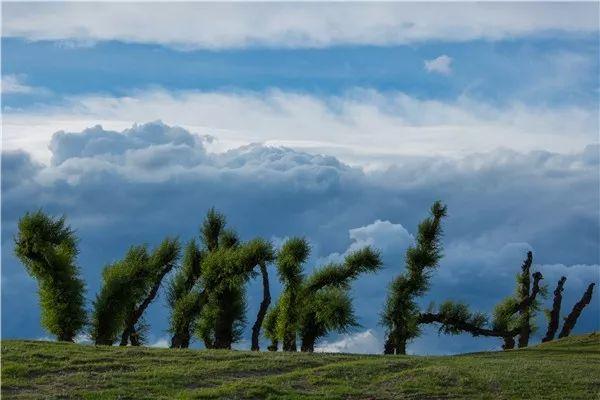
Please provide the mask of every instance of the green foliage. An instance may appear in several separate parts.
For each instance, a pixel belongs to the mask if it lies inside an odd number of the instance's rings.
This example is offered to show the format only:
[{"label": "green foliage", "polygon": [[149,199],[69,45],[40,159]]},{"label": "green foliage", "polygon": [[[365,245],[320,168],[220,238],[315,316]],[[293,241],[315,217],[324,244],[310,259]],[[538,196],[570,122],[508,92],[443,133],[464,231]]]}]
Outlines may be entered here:
[{"label": "green foliage", "polygon": [[167,303],[170,309],[169,332],[177,338],[175,339],[185,342],[184,346],[187,347],[190,339],[192,326],[195,322],[206,300],[197,284],[201,276],[201,262],[204,254],[198,247],[195,240],[192,239],[187,245],[185,249],[181,267],[169,282],[167,286]]},{"label": "green foliage", "polygon": [[[179,245],[177,240],[167,238],[155,249],[153,253],[149,254],[146,246],[132,246],[123,259],[107,266],[102,273],[103,285],[94,302],[94,309],[92,315],[92,323],[90,335],[97,344],[111,345],[116,341],[119,333],[125,328],[127,323],[136,323],[141,316],[132,316],[138,311],[143,312],[148,303],[153,299],[164,275],[170,271],[177,261],[179,253]],[[143,304],[143,309],[136,308]]]},{"label": "green foliage", "polygon": [[82,330],[86,322],[84,293],[85,287],[79,276],[79,268],[74,264],[78,253],[76,236],[70,227],[66,225],[64,217],[52,218],[41,211],[27,213],[19,220],[17,236],[15,238],[15,254],[24,265],[28,273],[38,281],[38,291],[40,302],[42,326],[60,340],[73,341],[74,337]]},{"label": "green foliage", "polygon": [[312,351],[317,340],[332,331],[342,332],[357,325],[348,291],[349,284],[362,273],[375,271],[381,267],[380,253],[368,247],[363,248],[348,255],[342,264],[330,263],[318,269],[310,276],[303,277],[303,264],[310,254],[310,247],[307,241],[301,238],[290,238],[282,247],[277,258],[277,267],[279,276],[284,286],[284,290],[274,308],[270,310],[264,322],[265,334],[272,342],[272,346],[282,340],[284,351],[295,351],[297,333],[302,338],[302,351]]},{"label": "green foliage", "polygon": [[447,211],[446,206],[437,200],[430,209],[430,216],[419,224],[415,245],[408,248],[406,252],[406,271],[393,280],[389,288],[388,295],[381,318],[381,323],[387,328],[386,352],[399,353],[405,353],[406,342],[420,335],[418,318],[420,313],[416,299],[421,296],[428,290],[431,271],[436,268],[442,256],[441,238],[442,234],[441,219],[446,216]]},{"label": "green foliage", "polygon": [[440,305],[438,313],[441,317],[442,321],[439,331],[446,334],[458,334],[464,331],[460,326],[466,324],[478,328],[483,328],[487,323],[488,319],[485,314],[477,312],[471,312],[467,304],[448,301],[446,301]]},{"label": "green foliage", "polygon": [[513,311],[517,308],[518,302],[516,298],[512,296],[506,298],[496,305],[493,313],[492,326],[494,330],[505,331],[511,331],[518,328],[520,325],[520,321],[519,316]]},{"label": "green foliage", "polygon": [[124,328],[126,318],[128,314],[143,297],[150,285],[151,272],[148,266],[150,256],[149,255],[146,246],[132,246],[128,251],[123,259],[107,266],[102,272],[103,284],[93,304],[93,309],[90,335],[96,344],[112,345],[116,341],[119,334]]},{"label": "green foliage", "polygon": [[[226,218],[212,208],[207,214],[201,228],[202,249],[189,249],[190,254],[202,254],[194,259],[198,264],[198,273],[192,273],[185,266],[181,272],[174,277],[169,287],[169,304],[172,310],[170,330],[175,335],[186,336],[190,329],[194,329],[196,333],[205,343],[206,347],[230,348],[232,343],[239,340],[246,320],[245,315],[246,305],[244,284],[256,274],[255,269],[259,264],[272,262],[274,256],[272,247],[269,242],[259,238],[243,243],[234,231],[226,229]],[[197,282],[197,294],[191,297],[202,300],[202,304],[193,306],[187,296]],[[193,310],[191,314],[183,315],[183,309]],[[185,305],[177,306],[178,301],[184,301]],[[183,332],[175,332],[181,328]]]}]

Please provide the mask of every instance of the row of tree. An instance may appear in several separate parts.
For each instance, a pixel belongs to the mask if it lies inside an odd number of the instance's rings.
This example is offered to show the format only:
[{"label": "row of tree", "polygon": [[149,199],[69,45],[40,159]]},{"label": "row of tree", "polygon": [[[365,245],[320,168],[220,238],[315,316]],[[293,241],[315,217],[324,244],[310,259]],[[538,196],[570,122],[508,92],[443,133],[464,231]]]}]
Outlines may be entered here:
[{"label": "row of tree", "polygon": [[[62,217],[54,218],[39,211],[27,214],[20,219],[15,244],[15,253],[38,283],[42,325],[61,341],[73,341],[76,335],[86,330],[97,345],[139,345],[145,342],[149,325],[144,320],[145,309],[155,300],[165,277],[169,276],[166,288],[172,348],[187,348],[194,337],[201,339],[206,348],[228,349],[240,339],[246,323],[246,285],[250,279],[261,275],[264,295],[252,328],[251,350],[258,350],[261,329],[270,342],[269,350],[297,351],[298,340],[302,351],[312,352],[318,340],[331,332],[346,332],[358,325],[350,294],[350,284],[362,274],[378,271],[382,264],[379,252],[368,246],[347,254],[342,263],[328,263],[306,276],[304,267],[310,255],[310,246],[304,238],[289,238],[277,252],[267,240],[257,238],[244,242],[227,225],[223,215],[211,208],[202,224],[198,240],[191,239],[182,250],[178,239],[167,238],[151,252],[146,246],[132,246],[122,259],[106,266],[102,273],[102,286],[94,301],[89,318],[85,309],[84,284],[75,263],[78,251],[75,234]],[[428,291],[432,274],[442,257],[442,221],[448,212],[442,203],[436,201],[431,208],[429,216],[419,224],[416,243],[406,251],[406,268],[390,285],[381,320],[386,332],[384,354],[405,354],[407,343],[419,336],[422,324],[438,324],[441,332],[451,334],[467,332],[475,336],[488,336],[502,338],[504,350],[514,348],[518,336],[518,347],[526,347],[535,328],[534,320],[541,308],[539,297],[545,294],[541,272],[531,272],[532,254],[528,253],[518,276],[516,294],[506,298],[496,307],[491,320],[485,314],[471,311],[466,304],[448,301],[421,312],[418,302]],[[562,276],[555,291],[552,308],[548,313],[548,329],[543,341],[553,340],[559,327],[562,293],[566,278]],[[581,299],[565,319],[559,337],[568,336],[582,311],[591,300],[594,284],[591,283]],[[272,306],[267,268],[274,263],[283,288],[281,296]]]}]

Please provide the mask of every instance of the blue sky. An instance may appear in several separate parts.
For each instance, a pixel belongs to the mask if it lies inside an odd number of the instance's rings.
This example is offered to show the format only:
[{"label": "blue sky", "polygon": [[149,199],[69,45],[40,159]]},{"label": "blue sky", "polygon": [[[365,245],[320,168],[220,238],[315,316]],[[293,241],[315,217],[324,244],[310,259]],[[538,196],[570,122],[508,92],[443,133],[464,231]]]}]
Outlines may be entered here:
[{"label": "blue sky", "polygon": [[[277,243],[290,235],[305,235],[314,245],[311,267],[364,242],[381,248],[387,265],[379,275],[361,278],[354,289],[357,311],[363,327],[350,336],[328,338],[323,348],[375,352],[384,334],[376,319],[387,283],[402,270],[402,254],[432,201],[442,198],[451,209],[445,236],[446,255],[424,304],[456,297],[485,312],[513,289],[513,278],[526,251],[531,248],[551,290],[562,273],[567,276],[565,310],[571,307],[589,282],[598,282],[600,271],[598,104],[600,64],[597,3],[479,4],[214,4],[182,3],[166,9],[164,4],[7,4],[3,6],[2,57],[2,336],[42,338],[34,284],[12,255],[12,237],[18,217],[25,211],[41,207],[55,214],[66,214],[81,238],[80,264],[88,285],[88,299],[94,299],[102,266],[120,257],[130,244],[156,243],[169,234],[191,239],[207,209],[213,205],[225,212],[244,239],[261,234]],[[449,353],[499,347],[498,341],[436,335],[431,329],[408,350],[421,353]],[[151,339],[158,344],[166,337],[166,311],[161,297],[150,309]],[[580,332],[600,328],[597,295],[578,326]],[[251,320],[260,293],[257,281],[249,289]]]}]

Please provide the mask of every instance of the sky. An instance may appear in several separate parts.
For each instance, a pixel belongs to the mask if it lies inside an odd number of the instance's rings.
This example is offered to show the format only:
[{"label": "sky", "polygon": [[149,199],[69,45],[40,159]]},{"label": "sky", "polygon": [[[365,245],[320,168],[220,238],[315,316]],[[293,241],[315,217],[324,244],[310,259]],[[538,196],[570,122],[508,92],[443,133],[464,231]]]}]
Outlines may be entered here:
[{"label": "sky", "polygon": [[[404,270],[404,253],[433,201],[440,199],[448,205],[449,215],[444,225],[444,256],[432,279],[431,290],[419,301],[423,307],[449,299],[466,302],[475,310],[491,313],[495,304],[514,291],[515,277],[528,250],[534,251],[534,270],[541,271],[551,293],[561,275],[566,276],[563,316],[572,308],[590,282],[600,282],[599,3],[172,3],[2,3],[2,256],[2,337],[47,338],[39,320],[37,286],[13,255],[13,238],[20,215],[41,208],[54,215],[64,215],[80,237],[78,263],[87,285],[88,308],[98,292],[102,267],[122,257],[129,246],[145,243],[153,247],[169,234],[186,241],[196,236],[206,210],[213,206],[227,215],[229,224],[246,240],[260,235],[279,245],[290,236],[306,236],[313,248],[306,272],[363,245],[380,248],[385,266],[377,274],[360,277],[352,287],[360,327],[345,335],[332,334],[317,344],[320,351],[382,352],[384,332],[378,321],[389,282]],[[448,354],[501,348],[500,340],[441,335],[433,325],[407,347],[411,354]],[[168,339],[165,297],[163,292],[148,310],[151,345],[164,346]],[[600,329],[600,305],[597,292],[574,330],[579,333]],[[263,294],[258,279],[248,285],[248,318],[252,322]],[[546,321],[540,315],[535,342],[545,333]],[[271,286],[276,296],[281,289],[271,265]],[[238,347],[250,347],[248,331]]]}]

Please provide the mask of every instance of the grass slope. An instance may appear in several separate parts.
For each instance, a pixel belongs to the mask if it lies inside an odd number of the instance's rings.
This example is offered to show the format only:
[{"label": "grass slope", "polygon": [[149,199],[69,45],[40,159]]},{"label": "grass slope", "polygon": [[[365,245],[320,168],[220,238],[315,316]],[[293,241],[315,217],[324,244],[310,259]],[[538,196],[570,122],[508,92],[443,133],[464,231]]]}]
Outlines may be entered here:
[{"label": "grass slope", "polygon": [[230,398],[344,399],[405,399],[477,398],[486,399],[598,399],[600,391],[600,335],[596,333],[566,339],[521,350],[438,357],[398,356],[370,356],[335,354],[257,353],[245,351],[172,350],[168,349],[101,347],[62,343],[30,341],[2,341],[2,399],[67,398],[102,399],[175,398]]}]

